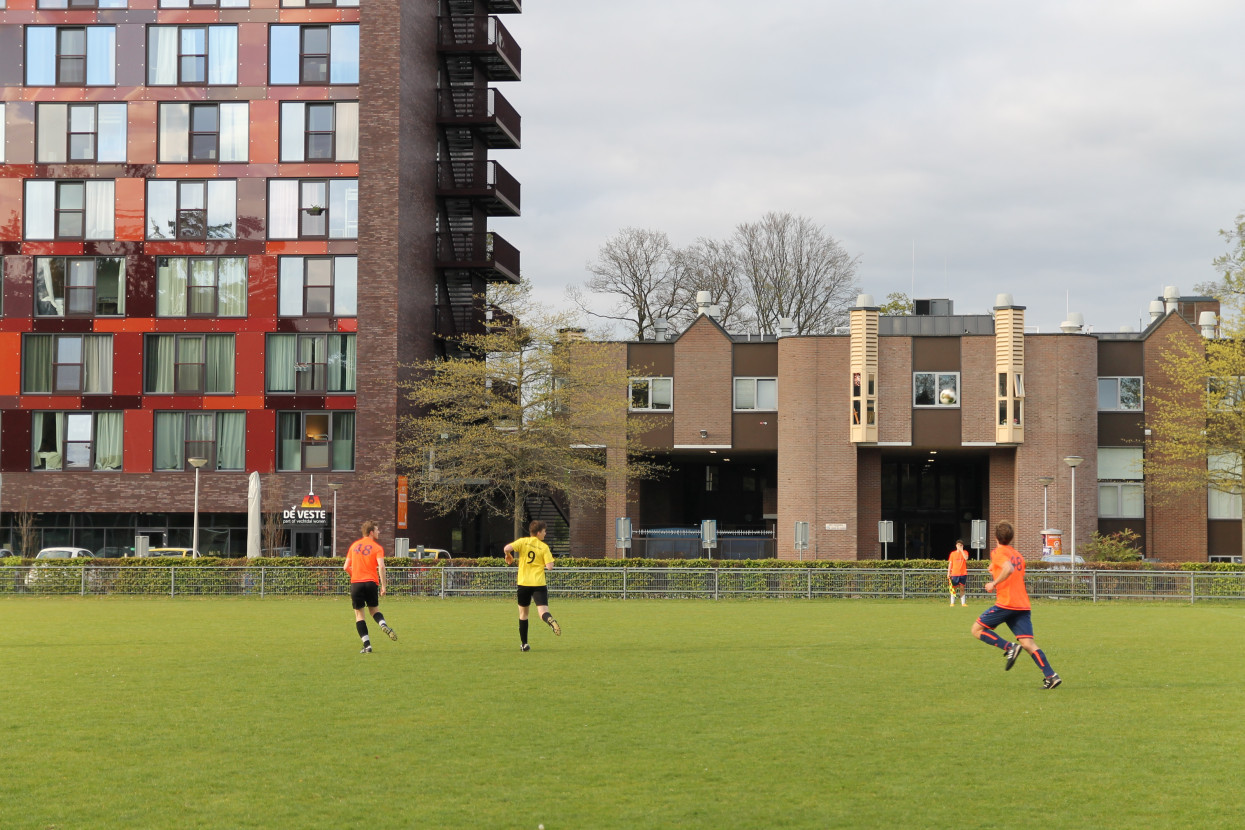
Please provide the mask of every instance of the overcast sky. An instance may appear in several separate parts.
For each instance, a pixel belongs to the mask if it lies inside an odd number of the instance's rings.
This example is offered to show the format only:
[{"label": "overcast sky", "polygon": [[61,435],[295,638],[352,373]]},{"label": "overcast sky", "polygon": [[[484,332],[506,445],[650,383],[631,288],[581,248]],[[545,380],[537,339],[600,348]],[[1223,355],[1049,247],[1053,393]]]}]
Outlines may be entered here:
[{"label": "overcast sky", "polygon": [[1227,249],[1218,234],[1245,208],[1245,4],[1223,0],[1044,0],[1022,3],[993,0],[855,0],[526,0],[523,15],[502,18],[523,49],[523,82],[499,86],[523,117],[523,149],[492,155],[522,181],[522,218],[493,220],[490,226],[521,249],[523,275],[546,301],[562,306],[564,288],[586,279],[585,265],[611,235],[627,225],[666,231],[676,246],[729,235],[736,225],[775,210],[808,216],[860,258],[859,283],[880,302],[891,292],[953,299],[957,313],[984,313],[999,292],[1010,292],[1042,332],[1055,330],[1069,307],[1100,332],[1138,324],[1151,301],[1170,283],[1189,294],[1196,283],[1213,279],[1212,259]]}]

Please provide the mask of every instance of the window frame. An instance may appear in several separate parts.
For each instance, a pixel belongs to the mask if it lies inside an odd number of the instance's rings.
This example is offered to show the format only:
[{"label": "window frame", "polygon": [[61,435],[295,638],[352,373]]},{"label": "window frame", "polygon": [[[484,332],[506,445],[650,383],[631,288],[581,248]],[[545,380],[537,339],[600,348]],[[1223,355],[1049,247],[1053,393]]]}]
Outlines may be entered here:
[{"label": "window frame", "polygon": [[[148,25],[144,47],[146,52],[145,86],[158,88],[191,87],[238,87],[238,52],[240,45],[240,32],[237,24],[221,22],[205,22],[201,23],[153,23]],[[170,82],[157,80],[152,74],[158,71],[160,62],[154,54],[155,48],[153,33],[161,29],[176,29],[176,81]],[[226,76],[223,80],[213,82],[213,29],[232,29],[234,59],[231,71],[222,73]],[[187,52],[184,32],[203,30],[203,52]],[[187,59],[202,63],[202,80],[187,80],[185,69]]]},{"label": "window frame", "polygon": [[[236,240],[238,231],[237,178],[201,178],[167,179],[147,178],[145,194],[145,239],[157,241],[190,241],[201,242],[225,239]],[[152,236],[153,215],[152,210],[155,200],[152,196],[152,186],[159,186],[174,183],[172,213],[173,228],[171,236]],[[228,224],[231,232],[230,236],[216,236],[211,233],[211,217],[214,186],[232,185],[231,220]],[[187,236],[181,235],[183,218],[199,211],[203,213],[203,235]],[[186,187],[203,185],[204,208],[183,208],[183,192]]]},{"label": "window frame", "polygon": [[[274,23],[269,25],[268,50],[268,83],[269,87],[292,86],[356,86],[360,85],[359,24],[353,21],[306,23]],[[307,30],[325,29],[327,34],[327,53],[307,51]],[[309,80],[306,71],[308,59],[321,58],[325,60],[325,80]],[[347,63],[340,51],[352,47],[355,52],[352,63]],[[347,67],[353,68],[348,73],[349,79],[335,77],[334,67],[339,65],[338,75]],[[353,29],[352,35],[339,34],[335,36],[335,29]],[[297,28],[296,42],[284,33]],[[336,62],[334,58],[335,40],[339,46]],[[287,59],[294,65],[286,65]]]},{"label": "window frame", "polygon": [[[279,162],[320,164],[335,163],[358,163],[358,100],[285,100],[280,102],[279,146]],[[348,108],[353,110],[353,124],[347,124],[353,131],[353,154],[349,157],[342,156],[342,138],[343,124],[347,122],[342,116]],[[312,107],[325,107],[331,111],[332,130],[312,130]],[[313,137],[328,136],[331,154],[328,158],[312,157],[311,149]],[[296,127],[298,132],[297,153],[289,152],[293,143],[292,133]]]},{"label": "window frame", "polygon": [[[55,87],[86,87],[87,63],[88,59],[87,36],[86,26],[56,26]],[[63,41],[63,36],[71,32],[81,32],[82,40],[82,51],[80,55],[76,53],[66,53]],[[64,81],[64,68],[67,61],[80,61],[81,65],[82,82]]]},{"label": "window frame", "polygon": [[[322,318],[354,318],[358,316],[357,301],[357,255],[305,255],[280,257],[278,264],[278,317],[289,318],[301,317]],[[301,272],[298,294],[299,298],[299,312],[295,314],[286,313],[283,298],[285,262],[294,260],[300,260]],[[338,259],[353,259],[355,263],[353,294],[355,298],[355,313],[348,313],[338,307],[343,282],[339,277]],[[327,261],[329,265],[329,284],[325,286],[310,285],[309,280],[309,263],[314,261]],[[327,289],[328,311],[308,311],[308,296],[311,291]]]},{"label": "window frame", "polygon": [[[668,413],[673,411],[673,376],[633,376],[628,378],[628,412],[651,412]],[[669,385],[670,406],[658,407],[653,404],[653,394],[655,382],[664,381]],[[644,394],[647,400],[647,405],[640,407],[635,406],[637,388],[641,385],[645,386]]]},{"label": "window frame", "polygon": [[[157,302],[155,316],[160,319],[194,319],[216,318],[239,319],[247,316],[247,296],[249,289],[249,256],[235,256],[159,255],[155,257]],[[161,269],[169,267],[169,260],[186,260],[186,286],[181,298],[185,310],[185,314],[168,314],[160,313],[159,293],[161,289]],[[236,260],[242,262],[243,283],[241,287],[241,308],[238,313],[228,314],[221,309],[221,288],[220,265],[224,260]],[[212,294],[214,298],[211,310],[197,312],[192,312],[193,293],[196,286],[191,279],[195,272],[195,263],[212,262],[213,288]]]},{"label": "window frame", "polygon": [[[28,178],[23,180],[22,230],[25,241],[61,241],[112,240],[115,234],[115,211],[116,201],[115,178],[83,178]],[[80,214],[82,218],[82,233],[76,236],[60,235],[62,215]],[[62,207],[66,186],[82,186],[82,208]],[[96,188],[107,188],[108,195],[104,204],[108,214],[101,216],[92,211],[93,202],[105,194]],[[43,189],[50,185],[50,190]]]},{"label": "window frame", "polygon": [[[72,334],[30,332],[22,334],[21,395],[65,395],[82,396],[111,395],[113,388],[113,335],[96,333],[84,334]],[[49,367],[49,387],[47,391],[31,390],[27,369],[27,362],[31,353],[30,340],[35,337],[52,339]],[[99,391],[87,391],[94,377],[88,377],[87,346],[86,340],[89,337],[108,340],[110,374],[105,378],[100,378]],[[73,388],[60,386],[58,367],[78,366],[78,385]],[[78,340],[78,361],[61,360],[61,342],[69,340]]]},{"label": "window frame", "polygon": [[[276,468],[278,472],[295,472],[320,471],[343,472],[357,469],[357,413],[353,410],[278,410],[277,415]],[[337,420],[344,417],[351,418],[351,467],[334,467],[333,436],[337,430]],[[299,467],[295,469],[286,465],[281,428],[290,416],[298,416]],[[324,447],[329,465],[312,467],[307,464],[308,449]],[[325,417],[327,433],[308,433],[308,417]]]},{"label": "window frame", "polygon": [[[86,228],[86,180],[55,180],[53,216],[54,238],[58,240],[85,240]],[[81,189],[81,208],[70,208],[64,207],[64,192],[71,187]],[[65,216],[79,216],[80,230],[76,235],[62,232],[62,222]]]},{"label": "window frame", "polygon": [[[97,468],[99,441],[99,415],[116,413],[76,410],[37,410],[44,419],[50,417],[62,419],[63,424],[60,430],[62,437],[58,446],[53,451],[41,450],[44,435],[35,433],[32,419],[30,442],[30,471],[38,473],[87,472],[92,473],[124,473],[124,464],[120,463],[114,468]],[[70,419],[89,418],[89,440],[71,439]],[[87,447],[85,465],[76,464],[70,467],[70,445],[83,445]],[[59,457],[59,466],[52,468],[46,466],[51,455]],[[122,458],[124,451],[124,416],[122,416],[121,446]],[[56,431],[54,420],[52,430]],[[41,460],[44,466],[38,465]]]},{"label": "window frame", "polygon": [[[357,395],[357,351],[355,359],[355,383],[353,387],[337,389],[330,388],[333,377],[331,370],[334,364],[333,356],[338,355],[340,361],[345,361],[349,353],[349,344],[353,342],[357,350],[357,340],[354,332],[271,332],[266,335],[265,355],[274,355],[273,338],[293,338],[295,363],[293,389],[279,389],[274,386],[274,379],[269,371],[269,365],[265,365],[265,394],[276,395]],[[323,340],[324,363],[302,361],[304,342]],[[300,367],[309,366],[312,383],[304,385],[304,379],[308,374],[308,369]],[[315,367],[323,367],[320,371],[321,383],[315,383],[317,371]],[[333,338],[338,338],[339,351],[333,351]]]},{"label": "window frame", "polygon": [[[962,397],[960,371],[913,371],[912,376],[912,405],[914,409],[960,409]],[[933,403],[920,403],[917,396],[921,394],[916,379],[921,376],[933,376]],[[940,400],[944,391],[943,378],[954,378],[954,401],[945,403]]]},{"label": "window frame", "polygon": [[[1130,376],[1097,376],[1097,412],[1139,412],[1144,411],[1144,376],[1128,375]],[[1137,380],[1137,407],[1122,407],[1122,388],[1124,380]],[[1102,385],[1104,381],[1114,381],[1115,401],[1115,406],[1103,407],[1103,390]]]},{"label": "window frame", "polygon": [[[236,410],[160,410],[155,415],[152,426],[153,451],[152,458],[152,471],[157,473],[172,472],[190,472],[195,468],[189,462],[189,458],[202,457],[207,459],[206,469],[227,472],[246,471],[246,445],[245,412]],[[243,424],[241,432],[242,446],[239,452],[243,464],[238,467],[222,467],[220,446],[222,433],[222,421],[225,416],[241,416]],[[162,435],[162,426],[170,416],[179,416],[182,439],[180,443],[180,467],[162,467],[158,465],[159,451]],[[211,441],[193,440],[189,437],[192,433],[190,426],[192,418],[211,418],[212,436]],[[191,453],[191,446],[195,447],[200,451]],[[205,452],[204,445],[210,445]]]},{"label": "window frame", "polygon": [[[778,380],[776,376],[734,376],[732,385],[733,411],[740,412],[778,412],[777,399],[777,390]],[[739,406],[738,385],[741,381],[746,383],[751,382],[753,407],[743,407]],[[772,408],[760,406],[760,386],[762,382],[773,384],[773,392],[774,404]]]},{"label": "window frame", "polygon": [[[155,396],[183,396],[206,397],[234,395],[236,390],[237,358],[237,339],[234,333],[208,332],[154,332],[144,335],[143,384],[143,394]],[[232,363],[227,390],[208,391],[209,338],[224,338],[232,344]],[[152,365],[158,356],[153,357],[151,353],[158,338],[172,338],[172,391],[155,391],[156,383],[151,374],[152,370],[159,371],[161,367]],[[182,343],[196,340],[200,343],[199,351],[200,361],[182,361]],[[183,367],[199,367],[197,389],[183,382]]]},{"label": "window frame", "polygon": [[[110,317],[125,317],[125,284],[126,260],[125,256],[34,256],[33,260],[35,288],[32,309],[34,318],[52,319]],[[39,296],[39,264],[48,260],[61,262],[62,297],[50,297],[53,302],[58,299],[63,303],[62,313],[41,313],[40,308],[43,302]],[[118,276],[118,292],[116,310],[110,313],[101,311],[99,304],[99,266],[101,260],[118,260],[120,264]],[[70,301],[70,293],[76,288],[69,283],[74,263],[88,262],[92,263],[90,289],[92,311],[86,312],[73,310],[74,306]],[[78,286],[77,291],[85,290]]]},{"label": "window frame", "polygon": [[[1145,493],[1144,482],[1136,480],[1098,481],[1098,516],[1102,519],[1145,519]],[[1140,495],[1139,502],[1141,506],[1139,513],[1128,513],[1123,509],[1125,488],[1136,489]],[[1115,500],[1117,507],[1114,513],[1103,509],[1104,502],[1102,495],[1104,489],[1111,489],[1115,491]]]}]

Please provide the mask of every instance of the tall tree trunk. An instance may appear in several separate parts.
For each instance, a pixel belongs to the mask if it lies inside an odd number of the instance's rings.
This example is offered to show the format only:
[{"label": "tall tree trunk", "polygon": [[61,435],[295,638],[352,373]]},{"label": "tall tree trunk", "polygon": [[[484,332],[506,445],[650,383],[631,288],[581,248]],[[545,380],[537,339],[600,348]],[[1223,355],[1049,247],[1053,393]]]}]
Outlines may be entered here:
[{"label": "tall tree trunk", "polygon": [[524,520],[525,515],[524,494],[521,486],[516,483],[513,490],[513,528],[512,539],[518,539],[527,535]]}]

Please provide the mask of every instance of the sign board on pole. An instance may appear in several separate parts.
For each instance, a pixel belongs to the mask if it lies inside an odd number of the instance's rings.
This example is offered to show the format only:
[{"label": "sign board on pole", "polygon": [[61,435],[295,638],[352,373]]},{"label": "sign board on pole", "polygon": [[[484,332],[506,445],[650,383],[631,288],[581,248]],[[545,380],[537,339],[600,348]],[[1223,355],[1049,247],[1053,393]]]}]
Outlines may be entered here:
[{"label": "sign board on pole", "polygon": [[794,548],[797,552],[798,557],[801,561],[803,557],[803,552],[807,550],[809,545],[809,523],[804,521],[796,521],[794,528]]},{"label": "sign board on pole", "polygon": [[312,530],[320,530],[328,526],[328,511],[324,509],[318,496],[310,493],[299,506],[284,510],[282,516],[282,527],[289,529]]},{"label": "sign board on pole", "polygon": [[712,558],[712,549],[717,546],[717,525],[716,520],[702,520],[701,527],[701,538],[702,548],[709,551],[709,558]]},{"label": "sign board on pole", "polygon": [[987,545],[986,534],[987,536],[987,521],[978,519],[971,522],[971,542],[970,547],[976,550],[984,549]]},{"label": "sign board on pole", "polygon": [[632,547],[632,529],[630,517],[617,517],[615,525],[616,548],[621,548],[628,549]]},{"label": "sign board on pole", "polygon": [[894,541],[893,526],[893,521],[887,520],[883,520],[878,522],[878,530],[879,542],[883,544],[883,559],[888,560],[888,545]]}]

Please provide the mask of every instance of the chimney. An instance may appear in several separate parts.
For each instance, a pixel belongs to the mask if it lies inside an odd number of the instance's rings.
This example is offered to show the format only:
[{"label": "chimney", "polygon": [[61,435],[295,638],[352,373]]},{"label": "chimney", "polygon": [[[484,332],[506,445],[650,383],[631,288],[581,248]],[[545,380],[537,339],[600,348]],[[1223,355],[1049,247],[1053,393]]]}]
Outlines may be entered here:
[{"label": "chimney", "polygon": [[1084,327],[1084,320],[1083,315],[1079,312],[1069,312],[1068,317],[1060,326],[1061,330],[1065,333],[1078,333],[1082,331]]},{"label": "chimney", "polygon": [[994,308],[1004,308],[1014,306],[1014,299],[1012,294],[1008,293],[997,293]]},{"label": "chimney", "polygon": [[1164,301],[1156,299],[1149,303],[1149,312],[1151,323],[1152,323],[1165,315],[1166,311]]},{"label": "chimney", "polygon": [[666,342],[668,338],[669,322],[666,318],[655,318],[653,321],[654,335],[654,339],[659,342]]},{"label": "chimney", "polygon": [[710,314],[711,298],[711,293],[708,291],[697,291],[696,300],[698,309],[697,316]]},{"label": "chimney", "polygon": [[1179,289],[1175,286],[1168,286],[1164,288],[1163,297],[1165,305],[1165,311],[1168,313],[1178,310],[1178,301],[1180,294]]},{"label": "chimney", "polygon": [[795,323],[792,317],[780,317],[778,323],[778,337],[789,337],[795,335]]},{"label": "chimney", "polygon": [[855,303],[857,308],[871,308],[875,306],[874,297],[870,294],[859,294]]},{"label": "chimney", "polygon": [[1203,338],[1212,339],[1216,336],[1217,324],[1218,320],[1216,314],[1212,311],[1204,311],[1200,313],[1198,322]]}]

